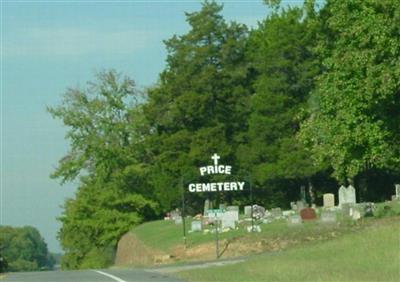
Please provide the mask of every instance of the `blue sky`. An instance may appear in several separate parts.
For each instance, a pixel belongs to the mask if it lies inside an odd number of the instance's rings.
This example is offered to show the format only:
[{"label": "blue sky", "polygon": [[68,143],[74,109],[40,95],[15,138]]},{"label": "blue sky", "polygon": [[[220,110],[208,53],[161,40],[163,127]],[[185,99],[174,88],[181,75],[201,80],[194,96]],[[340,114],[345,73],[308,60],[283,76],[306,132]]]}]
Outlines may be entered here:
[{"label": "blue sky", "polygon": [[[30,225],[37,227],[45,239],[51,251],[57,252],[61,250],[55,235],[60,226],[56,219],[61,213],[61,206],[66,197],[72,197],[77,183],[72,183],[62,186],[55,180],[49,179],[49,175],[57,164],[57,161],[68,151],[68,144],[64,137],[66,130],[59,121],[54,121],[46,111],[46,106],[54,106],[60,104],[62,95],[67,87],[83,86],[87,81],[92,79],[94,72],[106,69],[113,68],[133,78],[139,87],[145,87],[157,82],[158,73],[164,68],[166,54],[162,40],[170,38],[174,34],[182,34],[188,31],[188,26],[185,21],[184,11],[197,11],[201,6],[199,1],[121,1],[117,2],[83,1],[23,1],[4,1],[2,5],[2,85],[1,122],[2,126],[1,189],[1,224],[16,226]],[[225,1],[223,13],[226,19],[240,22],[253,26],[267,15],[268,9],[259,1]]]}]

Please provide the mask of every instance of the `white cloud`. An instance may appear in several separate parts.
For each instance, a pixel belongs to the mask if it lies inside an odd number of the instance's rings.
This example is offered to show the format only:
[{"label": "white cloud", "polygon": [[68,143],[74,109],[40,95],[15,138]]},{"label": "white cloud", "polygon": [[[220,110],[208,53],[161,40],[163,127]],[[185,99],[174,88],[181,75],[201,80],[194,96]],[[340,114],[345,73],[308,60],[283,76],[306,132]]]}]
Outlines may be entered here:
[{"label": "white cloud", "polygon": [[128,54],[144,48],[149,44],[154,43],[162,39],[161,35],[151,31],[125,30],[110,30],[104,31],[83,29],[65,28],[50,28],[33,28],[21,29],[14,33],[4,37],[4,45],[3,54],[7,56],[76,56],[90,54]]}]

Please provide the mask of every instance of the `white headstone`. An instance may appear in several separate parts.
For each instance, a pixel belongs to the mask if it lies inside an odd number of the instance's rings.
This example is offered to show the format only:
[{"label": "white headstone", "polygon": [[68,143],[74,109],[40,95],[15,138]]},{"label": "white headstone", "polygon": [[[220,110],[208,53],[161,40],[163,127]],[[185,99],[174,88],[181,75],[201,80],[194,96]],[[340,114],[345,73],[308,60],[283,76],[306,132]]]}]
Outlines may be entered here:
[{"label": "white headstone", "polygon": [[202,222],[200,221],[192,221],[191,224],[191,231],[194,232],[198,232],[202,231]]},{"label": "white headstone", "polygon": [[238,213],[239,209],[239,206],[227,206],[226,209],[228,211],[237,211]]},{"label": "white headstone", "polygon": [[206,216],[207,216],[208,211],[210,208],[210,200],[208,199],[206,199],[204,205],[203,215]]},{"label": "white headstone", "polygon": [[244,212],[245,216],[250,217],[251,217],[251,211],[252,207],[250,206],[245,206],[244,208]]},{"label": "white headstone", "polygon": [[182,224],[182,217],[176,217],[174,221],[175,221],[175,225],[176,224],[179,225],[177,224]]},{"label": "white headstone", "polygon": [[321,216],[320,219],[322,223],[335,223],[337,218],[336,217],[336,213],[332,211],[326,211],[326,210],[321,212]]},{"label": "white headstone", "polygon": [[395,184],[395,196],[397,200],[400,200],[400,184]]},{"label": "white headstone", "polygon": [[338,192],[339,204],[340,208],[344,203],[348,203],[346,201],[346,197],[347,193],[346,188],[345,186],[341,185]]},{"label": "white headstone", "polygon": [[335,206],[334,199],[334,194],[330,193],[328,193],[323,195],[323,207],[326,208],[330,208]]},{"label": "white headstone", "polygon": [[239,215],[238,211],[227,211],[222,214],[221,219],[222,229],[229,228],[235,229],[236,227],[236,223],[239,219]]},{"label": "white headstone", "polygon": [[355,204],[356,202],[356,192],[355,188],[351,185],[349,185],[348,189],[347,187],[346,196],[346,202],[351,204]]},{"label": "white headstone", "polygon": [[288,221],[289,225],[298,225],[302,223],[302,219],[301,219],[300,215],[296,215],[298,214],[289,216]]}]

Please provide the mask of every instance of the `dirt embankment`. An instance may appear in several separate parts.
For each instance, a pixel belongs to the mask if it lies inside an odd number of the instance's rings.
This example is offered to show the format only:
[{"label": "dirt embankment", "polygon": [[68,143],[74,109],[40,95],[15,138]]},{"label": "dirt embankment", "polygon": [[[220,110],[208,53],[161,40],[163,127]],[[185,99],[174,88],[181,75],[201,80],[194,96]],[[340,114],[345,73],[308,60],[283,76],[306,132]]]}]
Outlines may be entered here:
[{"label": "dirt embankment", "polygon": [[[159,250],[155,250],[147,246],[134,235],[131,233],[127,233],[119,240],[116,256],[115,266],[146,266],[170,263],[176,261],[194,261],[215,259],[216,255],[216,251],[215,242],[210,242],[198,245],[185,247],[182,245],[177,246],[168,253],[163,252]],[[219,242],[219,247],[220,257],[229,258],[267,251],[277,251],[299,243],[299,241],[282,238],[251,240],[248,238],[238,238],[229,240],[225,239]]]},{"label": "dirt embankment", "polygon": [[[322,227],[309,232],[300,232],[303,229],[299,229],[291,235],[287,234],[283,236],[270,236],[266,237],[260,236],[247,236],[230,239],[224,239],[219,242],[219,249],[220,257],[227,258],[232,258],[257,253],[283,250],[298,245],[313,241],[321,241],[330,240],[350,232],[356,232],[365,228],[372,227],[378,227],[383,224],[390,224],[390,222],[400,219],[400,217],[394,217],[364,222],[360,222],[355,225],[350,227],[341,226]],[[174,248],[168,253],[153,249],[147,246],[132,233],[127,233],[119,240],[115,264],[121,266],[147,266],[171,263],[177,261],[194,261],[215,259],[216,255],[216,249],[214,241],[198,245],[188,246],[179,245]]]},{"label": "dirt embankment", "polygon": [[169,255],[158,250],[155,250],[147,246],[141,241],[133,234],[128,232],[122,237],[118,243],[115,261],[115,265],[120,266],[146,266],[156,264],[165,263],[165,261],[170,259]]}]

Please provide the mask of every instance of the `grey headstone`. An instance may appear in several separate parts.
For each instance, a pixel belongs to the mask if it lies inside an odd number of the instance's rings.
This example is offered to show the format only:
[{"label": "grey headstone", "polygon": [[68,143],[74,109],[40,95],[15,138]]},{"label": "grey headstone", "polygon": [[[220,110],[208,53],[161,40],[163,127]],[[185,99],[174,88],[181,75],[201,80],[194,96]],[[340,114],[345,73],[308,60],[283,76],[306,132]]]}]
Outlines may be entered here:
[{"label": "grey headstone", "polygon": [[175,223],[175,224],[179,225],[177,224],[182,224],[182,217],[177,217],[174,219]]},{"label": "grey headstone", "polygon": [[181,214],[179,210],[174,210],[170,212],[170,216],[172,220],[176,220],[176,219],[181,217]]},{"label": "grey headstone", "polygon": [[332,211],[323,211],[321,212],[320,221],[323,223],[336,223],[337,218],[336,217],[336,213]]},{"label": "grey headstone", "polygon": [[351,217],[352,210],[351,209],[352,205],[348,203],[342,203],[341,208],[341,209],[343,216],[347,217]]},{"label": "grey headstone", "polygon": [[245,206],[244,208],[244,212],[245,216],[250,217],[251,217],[251,206]]},{"label": "grey headstone", "polygon": [[191,224],[191,231],[194,232],[198,232],[202,231],[202,222],[200,221],[192,221]]},{"label": "grey headstone", "polygon": [[328,193],[323,195],[323,207],[325,208],[329,208],[334,207],[335,203],[334,205],[334,194]]},{"label": "grey headstone", "polygon": [[295,215],[291,215],[288,217],[288,221],[289,225],[298,225],[302,224],[302,220],[299,214],[298,216],[297,214]]},{"label": "grey headstone", "polygon": [[222,214],[221,219],[222,228],[230,228],[235,229],[236,225],[236,221],[237,223],[239,219],[239,212],[237,211],[226,211]]},{"label": "grey headstone", "polygon": [[296,202],[297,210],[301,210],[305,208],[305,202],[303,201],[298,201]]},{"label": "grey headstone", "polygon": [[338,191],[338,197],[339,205],[341,208],[343,204],[347,203],[346,198],[347,193],[346,188],[345,186],[341,185]]},{"label": "grey headstone", "polygon": [[396,200],[400,200],[400,184],[395,184],[395,192]]},{"label": "grey headstone", "polygon": [[282,218],[283,214],[282,216],[282,212],[281,208],[277,207],[279,208],[275,208],[271,209],[271,214],[272,218],[277,219],[278,219]]},{"label": "grey headstone", "polygon": [[349,185],[349,187],[347,189],[346,201],[349,203],[354,204],[356,203],[356,192],[355,188],[351,185]]},{"label": "grey headstone", "polygon": [[253,205],[253,217],[259,219],[263,217],[264,217],[265,213],[265,208],[261,206],[257,205]]},{"label": "grey headstone", "polygon": [[206,216],[207,216],[208,211],[210,208],[210,200],[208,199],[206,199],[204,203],[204,208],[203,215]]},{"label": "grey headstone", "polygon": [[239,212],[239,206],[227,206],[226,209],[228,211],[235,211]]},{"label": "grey headstone", "polygon": [[306,200],[306,190],[304,185],[303,184],[300,188],[300,197],[303,202],[307,201]]}]

